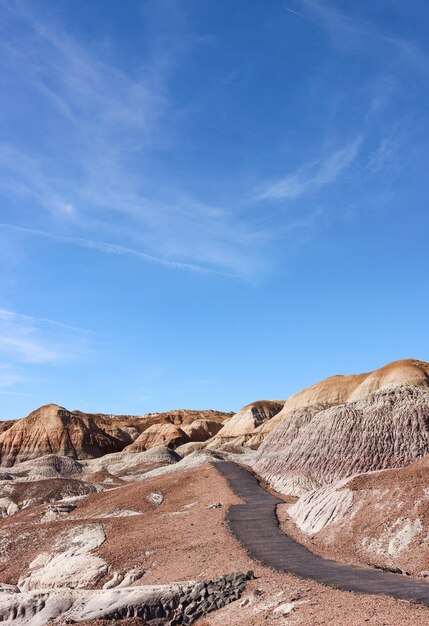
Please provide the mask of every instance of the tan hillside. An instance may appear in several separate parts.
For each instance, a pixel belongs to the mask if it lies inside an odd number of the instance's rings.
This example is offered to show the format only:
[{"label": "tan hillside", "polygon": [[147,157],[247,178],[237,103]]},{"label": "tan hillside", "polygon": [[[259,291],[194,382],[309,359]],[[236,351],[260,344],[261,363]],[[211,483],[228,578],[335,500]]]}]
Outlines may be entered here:
[{"label": "tan hillside", "polygon": [[209,442],[208,447],[217,447],[225,444],[238,445],[249,445],[248,442],[261,425],[268,422],[281,411],[284,405],[284,401],[268,401],[265,400],[252,403],[244,407],[234,415],[227,422],[214,438]]},{"label": "tan hillside", "polygon": [[178,426],[168,423],[166,424],[155,424],[146,429],[131,445],[127,446],[126,451],[129,452],[141,452],[157,446],[165,446],[173,449],[190,441],[190,439],[186,433]]},{"label": "tan hillside", "polygon": [[222,423],[218,421],[200,418],[190,421],[194,417],[200,414],[194,411],[192,415],[187,415],[183,411],[184,419],[180,424],[180,426],[175,423],[164,423],[154,424],[145,429],[133,443],[125,448],[127,452],[140,452],[161,445],[174,449],[185,444],[193,442],[203,442],[209,439],[222,429]]},{"label": "tan hillside", "polygon": [[191,442],[204,442],[213,437],[223,428],[222,423],[216,421],[205,419],[199,419],[189,424],[182,425],[181,429],[189,438]]},{"label": "tan hillside", "polygon": [[15,420],[9,420],[5,421],[0,421],[0,434],[13,426],[15,422]]},{"label": "tan hillside", "polygon": [[261,425],[252,438],[248,440],[247,445],[254,447],[260,445],[267,435],[281,421],[293,411],[317,405],[327,407],[361,399],[373,392],[391,385],[415,385],[421,387],[429,387],[429,363],[413,359],[397,360],[372,372],[354,375],[336,375],[323,380],[293,395],[287,399],[281,411],[272,419]]}]

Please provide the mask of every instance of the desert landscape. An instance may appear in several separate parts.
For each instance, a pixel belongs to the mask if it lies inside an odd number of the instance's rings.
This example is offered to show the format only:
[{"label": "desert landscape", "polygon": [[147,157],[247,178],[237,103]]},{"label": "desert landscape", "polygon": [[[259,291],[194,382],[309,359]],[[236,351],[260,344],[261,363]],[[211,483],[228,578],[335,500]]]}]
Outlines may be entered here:
[{"label": "desert landscape", "polygon": [[0,0],[0,626],[429,626],[429,356],[427,271],[429,267],[429,107],[429,3],[424,0],[275,0]]},{"label": "desert landscape", "polygon": [[[234,414],[210,410],[177,410],[138,416],[91,414],[47,404],[23,418],[0,422],[0,621],[11,626],[50,626],[76,623],[94,626],[160,624],[242,625],[285,624],[421,625],[429,623],[429,363],[410,359],[396,362],[368,374],[330,377],[282,401],[255,401]],[[315,570],[302,571],[307,549],[315,557]],[[340,568],[340,579],[329,572],[332,562]],[[364,575],[357,588],[352,574]],[[294,560],[294,548],[305,551]],[[282,545],[280,534],[293,543]],[[246,475],[253,483],[239,483]]]}]

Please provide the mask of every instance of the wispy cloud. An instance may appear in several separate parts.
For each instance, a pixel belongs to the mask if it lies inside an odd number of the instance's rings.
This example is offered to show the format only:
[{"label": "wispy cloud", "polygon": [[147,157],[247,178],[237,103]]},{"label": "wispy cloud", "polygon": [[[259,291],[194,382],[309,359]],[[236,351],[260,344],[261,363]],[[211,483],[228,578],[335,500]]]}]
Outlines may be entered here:
[{"label": "wispy cloud", "polygon": [[377,146],[370,154],[368,158],[367,167],[372,173],[376,173],[380,172],[389,160],[396,154],[397,148],[397,142],[396,142],[393,134],[391,134],[382,138]]},{"label": "wispy cloud", "polygon": [[290,13],[301,18],[306,19],[305,15],[295,10],[290,8],[291,7],[285,7],[285,10]]},{"label": "wispy cloud", "polygon": [[[235,278],[235,275],[198,265],[167,260],[124,246],[106,242],[75,237],[64,236],[35,229],[30,229],[11,224],[0,223],[0,229],[10,230],[31,236],[46,238],[61,243],[78,246],[103,253],[126,256],[146,262],[153,263],[166,267],[176,269],[190,271],[198,273],[211,273],[218,274]],[[0,309],[0,320],[2,312]],[[27,317],[30,321],[32,318]]]},{"label": "wispy cloud", "polygon": [[6,333],[4,332],[0,334],[0,353],[7,356],[26,363],[51,363],[59,360],[59,355],[54,349],[32,336],[33,332],[28,329],[21,326],[20,328],[8,329]]},{"label": "wispy cloud", "polygon": [[[40,103],[41,118],[49,130],[36,153],[33,145],[0,143],[0,183],[11,213],[21,213],[20,223],[36,230],[50,231],[61,225],[60,235],[73,235],[68,242],[116,254],[125,254],[173,268],[247,277],[262,266],[260,253],[266,241],[266,233],[259,233],[232,204],[225,209],[209,198],[196,199],[186,189],[186,183],[178,183],[170,173],[151,166],[150,156],[167,147],[173,149],[176,106],[169,94],[169,80],[187,47],[197,44],[183,30],[182,24],[178,23],[177,41],[169,41],[169,46],[140,65],[124,70],[115,63],[115,57],[108,45],[91,47],[71,36],[52,15],[39,16],[28,2],[1,3],[7,22],[24,28],[4,28],[0,50],[2,54],[4,75],[19,95],[16,99],[30,99]],[[95,231],[104,241],[95,241]],[[113,244],[103,243],[113,238]],[[36,208],[40,213],[35,221]]]},{"label": "wispy cloud", "polygon": [[364,33],[370,33],[372,30],[371,24],[349,13],[345,13],[339,10],[333,3],[328,0],[299,0],[299,5],[307,11],[307,15],[311,15],[321,25],[332,31],[339,33],[349,34],[366,32]]},{"label": "wispy cloud", "polygon": [[358,138],[338,149],[323,159],[306,164],[285,177],[268,185],[266,189],[256,197],[260,200],[267,199],[294,199],[311,192],[336,181],[341,174],[355,161],[362,143],[362,136]]},{"label": "wispy cloud", "polygon": [[[10,368],[10,364],[53,364],[61,361],[65,358],[74,359],[86,350],[86,340],[84,331],[61,323],[56,321],[18,313],[4,309],[0,309],[0,354],[8,363]],[[4,380],[9,383],[18,382],[18,379],[14,379],[15,374],[13,370],[8,368],[8,378]]]},{"label": "wispy cloud", "polygon": [[55,327],[62,330],[72,332],[83,333],[87,332],[82,329],[59,322],[58,321],[45,318],[36,317],[0,308],[0,321],[14,323],[27,323],[35,325]]},{"label": "wispy cloud", "polygon": [[22,381],[23,379],[22,375],[13,370],[6,364],[0,362],[0,389],[3,393],[5,389],[13,386],[18,383]]},{"label": "wispy cloud", "polygon": [[[39,390],[37,381],[43,381],[45,376],[51,376],[53,371],[57,368],[78,363],[90,354],[89,337],[85,331],[55,320],[24,314],[4,308],[0,310],[0,395],[4,396],[37,398]],[[8,417],[2,413],[1,417]]]},{"label": "wispy cloud", "polygon": [[351,5],[348,11],[342,11],[332,0],[299,0],[299,5],[306,12],[306,16],[326,30],[336,42],[349,49],[357,49],[363,54],[375,54],[372,45],[371,50],[363,44],[363,36],[369,42],[381,44],[400,55],[402,59],[412,65],[419,73],[427,78],[429,77],[429,55],[414,42],[390,32],[369,20],[358,16]]}]

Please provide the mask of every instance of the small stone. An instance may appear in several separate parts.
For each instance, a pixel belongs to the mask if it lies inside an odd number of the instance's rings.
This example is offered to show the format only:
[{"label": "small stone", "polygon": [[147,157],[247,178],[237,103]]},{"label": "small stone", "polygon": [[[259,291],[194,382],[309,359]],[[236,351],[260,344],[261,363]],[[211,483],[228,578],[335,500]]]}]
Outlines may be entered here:
[{"label": "small stone", "polygon": [[159,506],[163,503],[164,497],[161,493],[157,492],[151,492],[147,497],[148,502],[155,506]]},{"label": "small stone", "polygon": [[198,605],[194,602],[190,603],[185,610],[185,615],[191,615],[196,609]]},{"label": "small stone", "polygon": [[204,615],[204,611],[200,608],[193,614],[192,618],[193,616],[194,621],[196,621],[201,617]]},{"label": "small stone", "polygon": [[254,571],[250,570],[248,571],[247,572],[245,576],[247,580],[254,579],[255,579]]},{"label": "small stone", "polygon": [[291,603],[285,603],[281,605],[279,605],[275,610],[274,608],[273,615],[275,617],[282,617],[290,614],[294,608],[295,604],[296,603],[289,602]]},{"label": "small stone", "polygon": [[207,506],[207,509],[213,509],[222,508],[222,504],[219,502],[213,502]]}]

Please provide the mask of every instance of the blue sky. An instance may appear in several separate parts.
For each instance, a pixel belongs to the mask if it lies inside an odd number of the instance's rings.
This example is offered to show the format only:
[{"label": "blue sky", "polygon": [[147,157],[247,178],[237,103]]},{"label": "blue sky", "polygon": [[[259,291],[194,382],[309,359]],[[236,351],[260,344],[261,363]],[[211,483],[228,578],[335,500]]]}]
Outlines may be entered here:
[{"label": "blue sky", "polygon": [[429,6],[426,2],[311,0],[164,1],[0,0],[0,418],[18,417],[47,402],[90,411],[134,413],[185,407],[233,410],[258,398],[282,398],[328,375],[366,371],[402,357],[429,359],[427,270],[428,258],[429,52],[428,48]]}]

